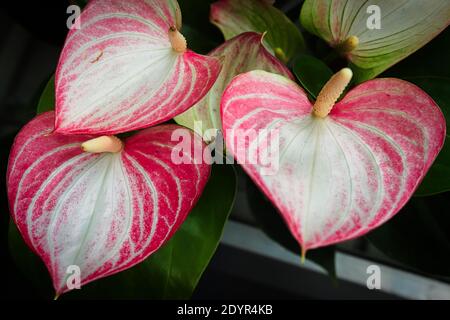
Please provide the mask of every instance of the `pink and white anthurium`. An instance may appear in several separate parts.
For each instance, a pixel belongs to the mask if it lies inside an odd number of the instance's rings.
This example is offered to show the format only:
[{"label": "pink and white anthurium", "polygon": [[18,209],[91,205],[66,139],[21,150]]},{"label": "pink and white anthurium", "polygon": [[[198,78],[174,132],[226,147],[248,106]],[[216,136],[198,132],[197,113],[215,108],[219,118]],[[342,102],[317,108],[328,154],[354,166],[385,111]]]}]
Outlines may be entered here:
[{"label": "pink and white anthurium", "polygon": [[56,96],[56,114],[55,131],[64,134],[112,134],[134,130],[161,123],[188,109],[205,95],[214,83],[221,69],[220,60],[216,57],[198,55],[187,49],[186,41],[179,31],[181,27],[181,13],[176,0],[91,0],[79,18],[81,29],[71,29],[68,35],[60,59],[55,78]]},{"label": "pink and white anthurium", "polygon": [[174,152],[185,159],[193,155],[184,149],[179,149],[171,137],[175,130],[185,130],[192,136],[194,154],[203,151],[205,146],[199,137],[192,132],[175,125],[162,125],[141,131],[123,142],[114,137],[97,137],[82,135],[64,135],[52,133],[54,126],[54,112],[49,112],[38,116],[24,127],[16,138],[11,151],[7,175],[8,195],[12,217],[26,242],[43,260],[53,280],[54,287],[58,295],[67,291],[68,267],[79,266],[81,274],[81,285],[126,269],[142,261],[159,248],[172,236],[198,200],[209,177],[210,167],[203,162],[185,162],[175,165],[171,158]]},{"label": "pink and white anthurium", "polygon": [[195,122],[201,122],[202,126],[201,131],[196,133],[204,135],[207,142],[213,138],[207,133],[213,129],[222,130],[220,115],[220,102],[223,92],[232,79],[238,74],[253,70],[263,70],[283,75],[291,78],[293,77],[288,68],[279,61],[264,47],[263,42],[264,34],[252,32],[245,32],[229,40],[207,55],[214,57],[222,57],[223,61],[223,68],[217,80],[209,92],[194,106],[183,113],[175,117],[176,122],[191,129],[196,130]]},{"label": "pink and white anthurium", "polygon": [[[279,210],[290,230],[302,247],[303,254],[310,249],[324,246],[360,236],[382,224],[396,214],[407,202],[421,181],[443,145],[446,130],[444,117],[435,102],[419,88],[405,81],[393,78],[377,79],[366,82],[349,91],[341,101],[334,104],[352,77],[352,71],[346,68],[332,77],[322,90],[314,105],[309,101],[306,93],[295,83],[281,76],[261,71],[253,71],[236,77],[224,92],[221,104],[221,113],[227,147],[242,165],[246,171]],[[265,157],[270,137],[276,137],[280,152],[273,159],[279,161],[278,170],[270,175],[264,175],[262,165],[254,161],[246,161],[247,154]],[[270,135],[275,130],[279,133]]]}]

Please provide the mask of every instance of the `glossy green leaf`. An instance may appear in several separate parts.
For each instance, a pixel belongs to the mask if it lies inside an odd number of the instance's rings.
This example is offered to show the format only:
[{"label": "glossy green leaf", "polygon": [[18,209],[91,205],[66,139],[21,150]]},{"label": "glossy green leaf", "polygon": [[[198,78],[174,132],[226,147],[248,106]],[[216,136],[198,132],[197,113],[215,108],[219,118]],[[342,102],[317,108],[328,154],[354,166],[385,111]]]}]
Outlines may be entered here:
[{"label": "glossy green leaf", "polygon": [[[350,61],[356,83],[373,78],[391,66],[414,52],[426,44],[447,27],[450,21],[450,2],[446,0],[430,0],[426,1],[420,0],[396,1],[377,0],[373,1],[349,0],[344,1],[332,0],[306,0],[302,8],[300,17],[301,23],[308,31],[318,36],[335,48]],[[354,36],[360,41],[355,48],[350,49],[345,45],[346,40]]]},{"label": "glossy green leaf", "polygon": [[294,73],[300,82],[303,88],[309,92],[313,98],[316,98],[320,91],[326,83],[332,76],[333,72],[325,63],[318,59],[312,56],[308,55],[298,55],[294,61],[293,65],[293,69]]},{"label": "glossy green leaf", "polygon": [[412,198],[406,206],[392,220],[371,232],[366,237],[374,246],[386,256],[395,262],[411,270],[421,272],[435,276],[450,277],[450,235],[448,231],[450,228],[450,216],[448,213],[448,193],[427,197],[418,197]]},{"label": "glossy green leaf", "polygon": [[55,79],[54,74],[49,80],[44,89],[39,99],[37,107],[37,114],[39,114],[52,110],[54,110],[55,106]]},{"label": "glossy green leaf", "polygon": [[[220,241],[223,229],[233,205],[236,189],[236,177],[233,166],[228,165],[215,165],[208,183],[200,200],[175,235],[160,249],[143,262],[132,268],[109,277],[96,281],[85,286],[80,290],[74,290],[61,297],[70,299],[87,298],[156,299],[186,299],[191,296],[202,274],[213,255]],[[53,291],[49,277],[41,261],[25,245],[13,223],[10,224],[9,244],[11,255],[21,269],[40,290],[45,297],[50,298]]]},{"label": "glossy green leaf", "polygon": [[[257,223],[266,234],[272,239],[290,251],[299,256],[298,262],[301,263],[301,249],[297,241],[292,235],[282,218],[275,208],[250,179],[247,178],[246,191],[252,214]],[[335,246],[328,246],[326,247],[317,249],[313,249],[307,252],[306,259],[311,261],[322,267],[332,278],[336,278],[335,259]]]},{"label": "glossy green leaf", "polygon": [[214,24],[221,30],[226,40],[227,40],[241,33],[251,31],[262,33],[267,32],[265,38],[265,43],[268,47],[280,60],[287,62],[297,53],[303,51],[305,46],[303,38],[299,30],[285,14],[273,6],[270,1],[260,0],[223,0],[215,2],[211,7],[210,21]]},{"label": "glossy green leaf", "polygon": [[414,77],[410,78],[407,78],[407,80],[414,83],[420,87],[431,96],[440,107],[443,112],[446,119],[447,131],[446,140],[444,146],[424,179],[415,194],[422,196],[434,194],[450,190],[450,135],[448,131],[450,127],[450,78],[438,77]]}]

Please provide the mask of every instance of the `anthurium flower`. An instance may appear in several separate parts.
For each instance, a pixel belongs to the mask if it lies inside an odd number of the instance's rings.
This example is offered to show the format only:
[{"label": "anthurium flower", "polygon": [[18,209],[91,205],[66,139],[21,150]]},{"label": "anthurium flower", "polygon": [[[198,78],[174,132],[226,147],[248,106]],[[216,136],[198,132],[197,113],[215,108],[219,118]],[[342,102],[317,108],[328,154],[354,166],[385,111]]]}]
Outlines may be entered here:
[{"label": "anthurium flower", "polygon": [[[200,134],[204,134],[207,141],[211,139],[207,134],[208,130],[213,129],[222,129],[220,117],[220,101],[224,90],[234,76],[244,72],[259,69],[277,73],[292,78],[290,71],[272,55],[267,50],[262,43],[264,35],[252,32],[245,32],[229,40],[211,52],[208,56],[215,57],[221,57],[223,62],[223,68],[217,80],[211,89],[204,98],[193,107],[175,118],[178,123],[194,130],[201,130]],[[201,128],[195,126],[195,121],[201,121]]]},{"label": "anthurium flower", "polygon": [[[24,127],[16,138],[10,154],[7,177],[9,203],[12,216],[21,234],[28,245],[44,262],[53,280],[54,287],[58,295],[69,290],[66,284],[69,276],[68,267],[79,267],[82,285],[97,279],[108,276],[136,265],[161,247],[174,233],[198,200],[209,176],[210,168],[205,162],[192,160],[195,151],[202,154],[204,146],[202,139],[189,130],[175,125],[162,125],[144,130],[123,141],[111,136],[63,135],[54,132],[54,112],[48,112],[38,116]],[[192,154],[185,148],[179,148],[179,142],[173,142],[171,137],[175,130],[184,130],[192,139]],[[172,161],[172,153],[187,160],[177,164]]]},{"label": "anthurium flower", "polygon": [[295,54],[304,49],[304,40],[299,30],[295,25],[284,13],[273,6],[274,1],[268,0],[247,0],[243,1],[237,0],[220,0],[211,5],[210,21],[218,27],[222,32],[226,40],[228,40],[244,32],[249,32],[268,33],[263,40],[272,53],[285,62],[291,59]]},{"label": "anthurium flower", "polygon": [[181,27],[181,14],[176,0],[91,0],[79,18],[81,29],[71,29],[68,35],[61,55],[55,78],[56,96],[56,116],[55,131],[64,134],[112,134],[134,130],[161,123],[188,109],[206,94],[218,76],[221,66],[218,58],[198,55],[187,49],[186,41],[179,31]]},{"label": "anthurium flower", "polygon": [[[303,251],[335,243],[360,236],[377,227],[391,218],[403,207],[419,184],[435,159],[443,144],[446,130],[444,117],[435,102],[419,88],[403,80],[388,78],[368,81],[352,89],[338,102],[334,104],[350,80],[353,72],[346,67],[330,79],[318,96],[314,106],[308,99],[307,95],[296,83],[282,76],[262,71],[253,71],[236,77],[225,90],[221,104],[222,119],[227,147],[249,175],[279,210],[290,230],[301,246]],[[262,165],[257,161],[246,161],[246,158],[265,156],[268,144],[279,144],[279,153],[271,158],[279,162],[278,171],[263,175]],[[275,130],[279,134],[269,134]]]},{"label": "anthurium flower", "polygon": [[419,0],[397,1],[371,1],[349,0],[345,1],[335,0],[305,0],[301,12],[301,23],[310,32],[320,37],[345,56],[354,65],[358,82],[372,78],[425,45],[449,25],[450,21],[450,2],[446,0],[435,0],[425,1]]}]

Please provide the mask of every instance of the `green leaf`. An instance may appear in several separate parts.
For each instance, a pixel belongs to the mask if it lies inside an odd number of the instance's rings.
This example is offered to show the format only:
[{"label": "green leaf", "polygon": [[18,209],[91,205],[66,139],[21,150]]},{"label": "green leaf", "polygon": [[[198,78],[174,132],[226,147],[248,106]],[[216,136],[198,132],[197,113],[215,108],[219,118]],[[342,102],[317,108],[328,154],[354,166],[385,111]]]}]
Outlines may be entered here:
[{"label": "green leaf", "polygon": [[[429,195],[447,191],[450,191],[450,134],[447,132],[446,140],[442,149],[432,166],[419,187],[415,194],[421,196]],[[450,78],[438,77],[412,77],[407,79],[407,80],[414,83],[427,92],[440,107],[446,119],[447,131],[450,126]]]},{"label": "green leaf", "polygon": [[383,72],[386,68],[384,66],[380,66],[372,68],[363,68],[359,67],[353,63],[349,62],[348,66],[351,70],[352,68],[353,76],[352,82],[356,84],[359,84],[366,81],[373,79],[378,75]]},{"label": "green leaf", "polygon": [[[264,232],[272,239],[290,251],[299,256],[298,262],[301,263],[301,249],[299,244],[292,235],[279,213],[270,202],[259,190],[255,184],[248,178],[246,187],[246,191],[252,214],[258,224]],[[307,252],[306,259],[311,261],[322,267],[334,279],[336,278],[335,259],[335,246],[328,246],[326,247],[317,249],[313,249]]]},{"label": "green leaf", "polygon": [[270,4],[270,1],[252,0],[228,0],[226,1],[222,0],[215,3],[211,6],[211,22],[217,26],[222,32],[226,40],[234,37],[242,33],[251,31],[261,33],[267,32],[263,41],[279,59],[285,62],[289,61],[296,53],[304,51],[305,45],[303,38],[299,30],[285,14]]},{"label": "green leaf", "polygon": [[[201,276],[213,255],[218,245],[222,235],[223,229],[233,205],[236,189],[236,175],[233,167],[229,165],[214,165],[209,181],[199,202],[173,237],[160,249],[143,262],[132,268],[112,276],[95,281],[85,286],[80,290],[74,290],[61,297],[71,299],[85,298],[144,299],[186,299],[191,296]],[[52,290],[49,277],[42,262],[26,247],[15,226],[11,222],[9,237],[9,244],[12,257],[21,269],[47,298],[52,298]]]},{"label": "green leaf", "polygon": [[39,99],[37,107],[37,114],[40,114],[49,111],[54,110],[55,106],[55,79],[54,75],[53,75],[48,82],[45,87]]},{"label": "green leaf", "polygon": [[[395,1],[327,0],[306,0],[303,5],[300,16],[301,24],[310,32],[321,38],[348,59],[353,70],[356,83],[371,79],[425,45],[448,26],[450,14],[450,2],[446,0],[425,1],[421,0]],[[358,38],[358,42],[351,46],[345,41],[352,37],[352,39]]]},{"label": "green leaf", "polygon": [[326,83],[332,76],[333,72],[325,63],[311,55],[303,55],[298,55],[294,61],[293,68],[294,73],[300,82],[303,87],[311,94],[313,98],[316,98],[320,91]]},{"label": "green leaf", "polygon": [[448,213],[448,194],[442,194],[430,197],[418,197],[412,198],[404,208],[392,219],[387,223],[381,226],[370,233],[366,237],[371,243],[385,255],[397,263],[412,270],[422,272],[433,276],[450,277],[450,235],[448,231],[450,228],[450,216]]}]

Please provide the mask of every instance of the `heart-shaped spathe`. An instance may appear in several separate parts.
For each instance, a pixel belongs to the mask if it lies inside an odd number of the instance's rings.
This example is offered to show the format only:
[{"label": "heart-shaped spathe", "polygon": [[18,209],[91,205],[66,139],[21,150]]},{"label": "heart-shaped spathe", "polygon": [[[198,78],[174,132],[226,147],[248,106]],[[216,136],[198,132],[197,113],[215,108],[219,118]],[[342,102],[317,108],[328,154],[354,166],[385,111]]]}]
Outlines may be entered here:
[{"label": "heart-shaped spathe", "polygon": [[[178,52],[182,46],[186,47],[185,40],[178,31],[181,27],[181,14],[176,0],[91,0],[79,18],[80,28],[70,30],[60,57],[55,79],[56,99],[56,116],[55,131],[64,134],[113,134],[145,128],[166,121],[183,112],[201,99],[210,89],[220,72],[221,66],[219,58],[199,55],[185,48],[183,52]],[[175,46],[171,35],[177,40]]]},{"label": "heart-shaped spathe", "polygon": [[[369,81],[354,88],[335,106],[327,117],[319,118],[312,114],[313,105],[308,99],[306,93],[294,82],[281,76],[261,71],[252,71],[235,78],[224,92],[221,104],[221,114],[227,148],[279,210],[291,231],[304,250],[324,246],[360,236],[388,220],[400,210],[412,195],[434,160],[443,144],[446,130],[444,117],[435,102],[418,87],[402,80],[388,78]],[[268,158],[278,162],[278,171],[268,174],[260,161]],[[278,144],[278,153],[268,157],[268,146]]]},{"label": "heart-shaped spathe", "polygon": [[[202,153],[205,146],[200,137],[188,130],[175,125],[164,125],[144,130],[125,140],[123,152],[117,153],[101,153],[97,154],[82,152],[80,145],[92,136],[65,136],[53,133],[54,113],[48,112],[37,117],[24,127],[16,138],[10,156],[7,177],[9,202],[12,216],[26,243],[41,257],[50,273],[57,295],[67,291],[66,282],[70,274],[66,273],[68,266],[79,266],[81,273],[81,285],[126,269],[142,261],[159,248],[171,237],[184,220],[199,198],[209,177],[210,166],[204,163],[195,163],[187,149],[179,148],[179,142],[171,139],[175,130],[179,129],[191,137],[193,151]],[[175,164],[172,160],[173,153],[185,160],[180,164]]]}]

